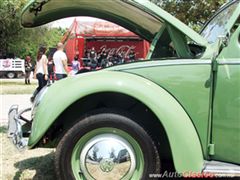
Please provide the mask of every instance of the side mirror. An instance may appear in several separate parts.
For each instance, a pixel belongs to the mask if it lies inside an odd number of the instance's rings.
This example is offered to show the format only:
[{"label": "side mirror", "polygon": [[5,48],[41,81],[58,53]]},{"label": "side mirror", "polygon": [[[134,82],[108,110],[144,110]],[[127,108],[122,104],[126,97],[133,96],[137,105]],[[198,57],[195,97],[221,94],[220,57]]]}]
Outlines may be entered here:
[{"label": "side mirror", "polygon": [[223,48],[227,47],[229,43],[230,39],[230,33],[229,31],[226,35],[222,35],[218,36],[218,45],[217,43],[218,49],[215,55],[216,57],[223,49]]},{"label": "side mirror", "polygon": [[220,45],[219,43],[220,49],[221,49],[228,46],[230,38],[230,32],[229,32],[224,36],[220,36],[222,35],[218,36],[219,41]]}]

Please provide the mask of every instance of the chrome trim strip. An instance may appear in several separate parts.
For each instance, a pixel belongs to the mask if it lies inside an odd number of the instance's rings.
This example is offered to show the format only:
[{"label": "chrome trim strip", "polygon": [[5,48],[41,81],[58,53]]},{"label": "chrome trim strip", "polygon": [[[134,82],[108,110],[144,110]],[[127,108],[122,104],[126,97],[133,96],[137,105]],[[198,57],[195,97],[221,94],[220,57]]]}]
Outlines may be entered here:
[{"label": "chrome trim strip", "polygon": [[[196,65],[194,64],[203,65],[210,65],[212,62],[212,60],[200,60],[202,59],[194,60],[184,59],[180,59],[178,60],[157,60],[145,61],[146,64],[144,64],[140,63],[142,64],[137,65],[133,63],[133,67],[129,67],[121,69],[121,70],[125,70],[141,68],[154,67],[160,66],[164,66],[181,65]],[[152,63],[148,63],[147,65],[147,62],[151,62]]]},{"label": "chrome trim strip", "polygon": [[240,59],[238,60],[233,60],[223,61],[219,61],[218,64],[221,65],[240,65]]},{"label": "chrome trim strip", "polygon": [[155,62],[158,62],[158,64],[169,65],[176,65],[174,64],[178,65],[181,64],[179,65],[184,64],[211,64],[212,61],[210,60],[206,60],[196,59],[198,60],[190,59],[179,59],[175,60],[161,60],[163,61],[159,60]]},{"label": "chrome trim strip", "polygon": [[205,173],[211,173],[217,176],[218,177],[240,177],[240,166],[238,165],[216,161],[205,161],[205,167],[203,171]]}]

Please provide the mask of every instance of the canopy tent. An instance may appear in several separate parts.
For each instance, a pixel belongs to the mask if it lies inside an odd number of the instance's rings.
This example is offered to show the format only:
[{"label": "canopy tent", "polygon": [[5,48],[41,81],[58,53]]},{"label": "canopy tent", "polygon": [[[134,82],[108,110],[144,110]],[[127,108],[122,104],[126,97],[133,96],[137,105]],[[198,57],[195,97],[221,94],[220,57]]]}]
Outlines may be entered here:
[{"label": "canopy tent", "polygon": [[94,46],[98,52],[103,46],[110,51],[108,52],[113,52],[119,50],[124,51],[126,56],[132,48],[136,53],[137,58],[145,58],[149,47],[149,43],[141,38],[135,34],[124,28],[113,23],[99,19],[93,18],[89,21],[82,21],[75,18],[68,30],[64,35],[61,41],[65,45],[65,49],[69,60],[72,60],[77,53],[80,59],[84,57],[84,50],[92,48],[90,47]]},{"label": "canopy tent", "polygon": [[110,22],[103,20],[94,18],[90,18],[93,20],[89,21],[84,21],[78,20],[75,18],[72,24],[69,28],[68,30],[65,34],[62,40],[62,42],[65,42],[69,36],[73,36],[78,37],[76,36],[93,37],[118,37],[138,37],[137,35],[122,27]]}]

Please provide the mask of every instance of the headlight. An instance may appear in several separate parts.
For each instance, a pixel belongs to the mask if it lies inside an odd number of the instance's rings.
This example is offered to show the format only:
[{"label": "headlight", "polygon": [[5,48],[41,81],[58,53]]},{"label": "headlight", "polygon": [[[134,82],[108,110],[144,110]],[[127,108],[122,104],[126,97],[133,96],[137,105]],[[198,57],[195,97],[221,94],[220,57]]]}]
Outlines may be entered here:
[{"label": "headlight", "polygon": [[49,87],[50,86],[45,86],[45,88],[44,86],[38,94],[37,94],[33,103],[31,116],[32,120],[36,112],[36,110],[42,99],[46,93]]}]

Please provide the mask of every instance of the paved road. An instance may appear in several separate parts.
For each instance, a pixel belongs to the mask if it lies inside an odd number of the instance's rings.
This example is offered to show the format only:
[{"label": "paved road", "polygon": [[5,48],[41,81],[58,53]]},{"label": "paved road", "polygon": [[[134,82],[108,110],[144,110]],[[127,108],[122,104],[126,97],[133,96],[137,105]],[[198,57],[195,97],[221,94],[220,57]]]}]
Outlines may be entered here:
[{"label": "paved road", "polygon": [[[15,104],[19,105],[19,109],[22,109],[31,107],[31,103],[30,100],[31,94],[26,94],[24,95],[0,95],[0,113],[0,123],[6,123],[8,118],[8,111],[10,107],[14,104]],[[25,115],[27,116],[25,117],[30,117],[30,113],[29,113]]]}]

